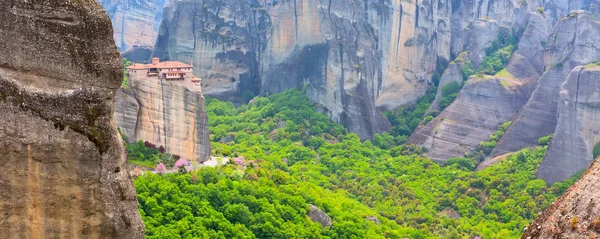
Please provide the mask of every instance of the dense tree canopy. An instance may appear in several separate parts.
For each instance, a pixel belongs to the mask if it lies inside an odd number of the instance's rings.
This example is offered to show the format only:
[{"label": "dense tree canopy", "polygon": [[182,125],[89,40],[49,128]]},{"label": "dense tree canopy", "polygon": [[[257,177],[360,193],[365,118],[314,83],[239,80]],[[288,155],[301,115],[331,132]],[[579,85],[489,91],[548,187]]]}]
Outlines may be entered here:
[{"label": "dense tree canopy", "polygon": [[[230,164],[216,168],[205,168],[189,173],[178,173],[162,175],[146,174],[135,180],[140,208],[149,238],[475,238],[518,238],[531,220],[567,189],[573,180],[548,186],[534,175],[546,150],[545,146],[526,149],[513,154],[501,163],[481,171],[474,172],[475,160],[461,158],[451,159],[445,167],[421,156],[425,149],[408,145],[400,145],[392,135],[378,135],[371,141],[361,142],[359,138],[314,109],[302,92],[290,90],[270,97],[256,97],[252,103],[236,108],[230,103],[207,99],[213,154],[231,158],[241,156],[248,160],[248,166]],[[311,220],[307,215],[309,204],[316,205],[333,219],[332,228],[325,228]],[[368,220],[374,215],[382,224]]]}]

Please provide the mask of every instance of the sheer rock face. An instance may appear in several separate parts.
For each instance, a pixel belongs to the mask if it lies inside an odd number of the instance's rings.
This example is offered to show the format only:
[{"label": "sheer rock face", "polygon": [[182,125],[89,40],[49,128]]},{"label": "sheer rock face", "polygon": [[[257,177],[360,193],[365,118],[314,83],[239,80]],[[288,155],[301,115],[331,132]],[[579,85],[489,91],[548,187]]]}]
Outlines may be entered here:
[{"label": "sheer rock face", "polygon": [[509,129],[498,143],[491,154],[492,157],[519,150],[525,147],[538,145],[538,138],[554,133],[557,125],[557,110],[559,99],[560,86],[566,81],[569,74],[575,67],[585,65],[600,60],[600,49],[596,45],[600,37],[600,22],[595,21],[589,12],[576,11],[561,19],[554,27],[554,33],[545,40],[547,46],[544,55],[547,69],[543,74],[536,89]]},{"label": "sheer rock face", "polygon": [[577,173],[586,169],[593,160],[593,149],[595,144],[600,141],[600,65],[593,64],[588,66],[575,68],[570,74],[566,82],[562,84],[559,98],[558,109],[558,119],[557,126],[547,153],[538,171],[538,176],[550,184],[570,177]]},{"label": "sheer rock face", "polygon": [[126,160],[122,142],[114,126],[112,116],[114,95],[122,80],[122,70],[119,56],[113,41],[109,18],[96,1],[91,0],[69,1],[51,0],[34,2],[21,0],[0,2],[0,113],[0,158],[4,171],[0,176],[0,230],[5,238],[144,238],[144,227],[137,209],[137,201],[131,178],[126,169]]},{"label": "sheer rock face", "polygon": [[335,0],[330,2],[314,0],[256,1],[210,1],[185,0],[170,5],[166,8],[154,55],[167,59],[173,59],[187,62],[192,61],[196,67],[196,74],[203,79],[203,89],[206,94],[229,100],[238,100],[244,92],[270,94],[294,87],[307,86],[307,93],[313,102],[324,106],[329,116],[365,139],[390,127],[377,108],[392,108],[413,102],[426,91],[438,59],[449,60],[451,1],[376,1],[372,0],[350,1]]},{"label": "sheer rock face", "polygon": [[600,204],[597,202],[600,197],[598,189],[600,185],[600,159],[596,159],[589,168],[577,182],[573,185],[552,205],[542,214],[537,217],[527,228],[521,239],[537,239],[556,238],[560,239],[575,238],[598,238],[600,229]]},{"label": "sheer rock face", "polygon": [[208,161],[210,151],[209,134],[205,102],[203,95],[198,90],[194,90],[172,82],[153,80],[137,80],[129,78],[130,88],[117,90],[114,118],[116,125],[132,144],[139,140],[148,141],[158,146],[164,146],[169,153],[200,162]]},{"label": "sheer rock face", "polygon": [[[371,0],[349,1],[290,0],[278,1],[240,0],[214,1],[185,0],[167,4],[154,54],[161,58],[195,63],[196,74],[203,79],[203,89],[206,94],[227,100],[240,101],[242,95],[275,93],[294,87],[304,87],[311,100],[323,106],[331,119],[341,123],[365,139],[390,127],[379,111],[413,103],[426,92],[431,83],[431,78],[438,65],[445,65],[455,56],[464,51],[470,51],[469,58],[477,66],[485,56],[485,51],[497,37],[498,33],[509,29],[518,30],[525,28],[531,12],[547,3],[540,1],[517,1],[461,0],[407,1],[393,0],[379,1]],[[553,4],[552,11],[562,12],[570,2]]]},{"label": "sheer rock face", "polygon": [[[471,77],[466,84],[455,101],[433,120],[424,126],[417,129],[408,139],[408,143],[422,145],[428,148],[427,156],[439,162],[444,162],[451,157],[463,157],[465,153],[472,151],[480,142],[487,141],[489,136],[495,132],[499,126],[508,121],[512,120],[529,98],[539,78],[539,71],[529,60],[543,52],[543,47],[528,46],[528,41],[520,41],[519,48],[527,49],[516,51],[506,67],[506,73],[497,76]],[[471,34],[482,35],[481,39],[475,40],[467,43],[467,52],[462,53],[448,67],[442,76],[440,84],[442,86],[451,82],[462,82],[461,68],[467,58],[473,63],[481,62],[485,56],[485,49],[489,47],[494,38],[482,37],[491,35],[497,36],[498,30],[493,21],[478,20],[467,33]],[[547,22],[542,20],[540,14],[532,14],[527,27],[522,37],[536,39],[550,34]],[[438,94],[430,110],[437,110],[442,91],[438,88]]]},{"label": "sheer rock face", "polygon": [[154,46],[159,27],[162,20],[162,10],[166,0],[98,0],[105,9],[111,19],[114,32],[114,39],[117,46],[121,51],[125,51],[134,46]]},{"label": "sheer rock face", "polygon": [[[413,133],[406,143],[424,145],[428,150],[426,156],[441,163],[452,157],[461,157],[472,150],[482,141],[487,141],[488,136],[497,130],[498,126],[511,119],[519,110],[522,105],[526,102],[532,89],[531,78],[519,78],[512,76],[488,76],[480,77],[474,76],[470,78],[455,101],[433,120]],[[517,68],[523,64],[528,64],[523,60],[513,60],[515,63],[513,68]]]}]

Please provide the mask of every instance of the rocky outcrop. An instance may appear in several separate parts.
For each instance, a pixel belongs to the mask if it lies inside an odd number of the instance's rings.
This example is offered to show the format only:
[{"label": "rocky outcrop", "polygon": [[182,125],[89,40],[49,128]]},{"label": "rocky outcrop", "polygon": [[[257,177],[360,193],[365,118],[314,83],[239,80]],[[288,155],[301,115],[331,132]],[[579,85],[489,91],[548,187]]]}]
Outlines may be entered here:
[{"label": "rocky outcrop", "polygon": [[583,67],[576,67],[569,75],[568,79],[561,87],[558,105],[558,123],[546,155],[538,171],[538,176],[550,184],[570,177],[577,173],[586,169],[593,160],[593,149],[596,143],[600,141],[600,65],[596,64]]},{"label": "rocky outcrop", "polygon": [[112,32],[109,19],[95,0],[65,1],[54,0],[36,1],[13,0],[0,2],[0,100],[0,161],[4,170],[0,175],[0,229],[3,238],[144,238],[144,227],[137,209],[137,199],[127,168],[123,145],[112,120],[114,96],[122,80],[121,62],[112,38]]},{"label": "rocky outcrop", "polygon": [[[432,121],[417,130],[408,139],[407,143],[423,145],[428,149],[426,156],[436,161],[443,162],[452,157],[462,157],[466,153],[472,151],[480,142],[487,141],[488,137],[497,130],[498,126],[510,120],[527,100],[532,88],[526,78],[517,78],[511,74],[504,76],[474,76],[469,79],[456,100]],[[520,61],[514,64],[514,68],[526,63],[526,61]]]},{"label": "rocky outcrop", "polygon": [[560,20],[554,27],[554,33],[544,41],[546,52],[544,56],[546,60],[547,69],[543,74],[536,89],[511,126],[491,153],[492,157],[519,150],[525,147],[537,145],[538,139],[554,132],[557,124],[557,109],[561,84],[566,80],[568,75],[575,67],[585,65],[600,60],[600,50],[595,44],[600,36],[600,22],[595,21],[591,14],[583,11],[576,11]]},{"label": "rocky outcrop", "polygon": [[600,235],[600,204],[596,202],[600,199],[599,191],[597,190],[600,185],[600,178],[598,174],[600,171],[600,159],[597,159],[576,183],[569,188],[561,198],[560,198],[533,221],[527,228],[521,239],[572,238],[598,238]]},{"label": "rocky outcrop", "polygon": [[463,82],[463,77],[462,68],[466,63],[468,59],[468,53],[464,52],[458,57],[448,65],[440,79],[439,86],[436,93],[436,96],[429,110],[428,114],[439,111],[439,105],[442,99],[443,95],[443,91],[442,90],[445,85],[450,84],[454,82],[458,83],[458,86],[462,86]]},{"label": "rocky outcrop", "polygon": [[162,10],[166,0],[98,0],[105,9],[111,19],[114,31],[114,39],[117,46],[121,51],[125,51],[134,46],[154,46],[159,27],[162,20]]},{"label": "rocky outcrop", "polygon": [[126,137],[129,142],[133,143],[139,140],[150,142],[158,146],[164,146],[167,152],[188,159],[204,162],[209,159],[210,150],[209,135],[205,101],[199,87],[187,87],[175,82],[162,81],[155,79],[143,79],[139,80],[130,78],[129,83],[130,87],[118,91],[116,97],[116,105],[114,115],[116,125]]},{"label": "rocky outcrop", "polygon": [[448,63],[449,55],[451,1],[384,1],[364,0],[352,2],[337,0],[327,2],[314,0],[258,1],[204,1],[187,0],[178,2],[165,8],[165,17],[158,38],[155,55],[165,59],[192,61],[196,67],[195,74],[202,78],[204,92],[222,99],[239,100],[241,95],[264,94],[276,93],[289,88],[306,86],[307,92],[313,102],[324,106],[329,116],[365,138],[388,129],[389,125],[376,108],[392,108],[413,102],[426,91],[439,58]]},{"label": "rocky outcrop", "polygon": [[[466,50],[470,61],[477,67],[498,35],[510,31],[520,36],[528,25],[545,21],[535,34],[543,35],[557,19],[568,14],[567,10],[589,8],[587,0],[567,1],[460,0],[410,1],[389,0],[383,1],[368,0],[350,1],[289,0],[279,1],[239,0],[217,1],[184,0],[167,4],[154,55],[160,58],[194,63],[196,75],[203,78],[203,88],[206,94],[222,99],[240,102],[258,94],[269,94],[292,88],[304,88],[312,101],[323,106],[331,119],[341,123],[365,139],[390,127],[379,111],[414,103],[431,85],[432,73]],[[536,55],[530,64],[544,72],[541,55]],[[547,13],[540,10],[533,22],[531,18],[538,9],[548,8]]]},{"label": "rocky outcrop", "polygon": [[366,220],[371,221],[377,225],[380,225],[381,223],[377,217],[375,216],[368,216],[366,219]]},{"label": "rocky outcrop", "polygon": [[121,53],[121,57],[129,59],[128,60],[132,62],[143,63],[148,63],[151,57],[153,52],[153,48],[152,47],[144,46],[134,46]]},{"label": "rocky outcrop", "polygon": [[330,228],[332,225],[332,220],[327,214],[317,207],[311,204],[309,204],[309,210],[308,215],[313,222],[316,222],[320,224],[324,227],[326,227]]},{"label": "rocky outcrop", "polygon": [[[540,14],[531,14],[528,26],[522,35],[522,38],[534,38],[527,40],[520,41],[518,49],[513,55],[505,69],[494,76],[471,76],[455,101],[433,120],[424,126],[417,129],[409,138],[406,143],[424,145],[428,150],[427,156],[437,161],[442,162],[453,157],[460,157],[476,148],[480,142],[487,141],[488,137],[496,131],[501,124],[512,120],[531,95],[539,76],[539,69],[534,65],[530,64],[530,59],[534,58],[544,51],[542,46],[536,47],[528,45],[531,40],[550,35],[549,28],[545,26],[549,24]],[[463,76],[461,69],[467,62],[473,62],[473,66],[479,65],[486,55],[485,49],[489,48],[496,39],[499,32],[493,21],[485,21],[481,20],[465,33],[478,33],[481,37],[467,43],[465,52],[461,53],[448,67],[442,76],[436,98],[430,109],[432,111],[436,110],[442,95],[443,86],[452,82],[462,83]],[[485,37],[493,34],[493,38]]]}]

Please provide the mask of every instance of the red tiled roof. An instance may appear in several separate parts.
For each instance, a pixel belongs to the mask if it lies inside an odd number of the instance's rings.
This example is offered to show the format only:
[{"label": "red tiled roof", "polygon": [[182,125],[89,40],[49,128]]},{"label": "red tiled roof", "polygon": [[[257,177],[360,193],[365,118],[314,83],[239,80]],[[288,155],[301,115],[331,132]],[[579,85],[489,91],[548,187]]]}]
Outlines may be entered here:
[{"label": "red tiled roof", "polygon": [[133,64],[129,66],[128,65],[127,69],[134,70],[141,70],[148,69],[145,64]]},{"label": "red tiled roof", "polygon": [[138,70],[152,68],[164,69],[169,68],[193,68],[193,66],[188,64],[183,63],[178,61],[166,61],[164,62],[160,62],[156,64],[143,64],[135,63],[128,67],[127,68],[127,69]]}]

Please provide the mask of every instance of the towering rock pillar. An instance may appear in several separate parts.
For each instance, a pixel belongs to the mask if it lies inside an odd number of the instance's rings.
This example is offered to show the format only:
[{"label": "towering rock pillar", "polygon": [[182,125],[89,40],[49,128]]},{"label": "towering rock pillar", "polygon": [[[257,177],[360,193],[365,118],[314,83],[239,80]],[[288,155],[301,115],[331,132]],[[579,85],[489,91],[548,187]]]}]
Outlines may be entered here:
[{"label": "towering rock pillar", "polygon": [[112,120],[114,97],[122,79],[121,63],[112,36],[111,22],[96,0],[45,0],[37,1],[13,0],[0,2],[0,164],[2,168],[0,175],[0,230],[2,238],[144,238],[144,229],[137,207],[137,202],[130,176],[126,169],[126,160],[122,143]]}]

